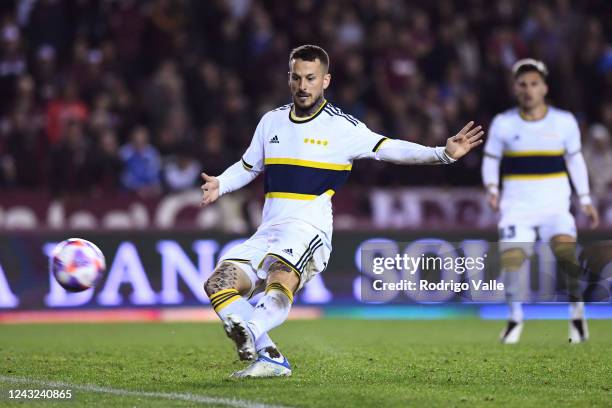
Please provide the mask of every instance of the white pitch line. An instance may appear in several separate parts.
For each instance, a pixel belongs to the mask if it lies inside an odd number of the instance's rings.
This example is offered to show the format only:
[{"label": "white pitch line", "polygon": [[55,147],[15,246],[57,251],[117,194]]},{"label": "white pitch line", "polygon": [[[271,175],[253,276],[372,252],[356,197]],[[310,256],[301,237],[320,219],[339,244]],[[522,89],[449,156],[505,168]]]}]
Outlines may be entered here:
[{"label": "white pitch line", "polygon": [[73,384],[54,381],[49,381],[26,378],[4,376],[0,375],[0,382],[24,384],[33,384],[40,385],[45,387],[78,390],[89,392],[109,394],[123,396],[143,397],[152,398],[159,398],[171,400],[180,400],[194,403],[224,405],[239,408],[290,408],[286,406],[264,404],[252,401],[208,396],[186,393],[173,393],[153,392],[135,391],[123,389],[118,389],[88,384],[88,385]]}]

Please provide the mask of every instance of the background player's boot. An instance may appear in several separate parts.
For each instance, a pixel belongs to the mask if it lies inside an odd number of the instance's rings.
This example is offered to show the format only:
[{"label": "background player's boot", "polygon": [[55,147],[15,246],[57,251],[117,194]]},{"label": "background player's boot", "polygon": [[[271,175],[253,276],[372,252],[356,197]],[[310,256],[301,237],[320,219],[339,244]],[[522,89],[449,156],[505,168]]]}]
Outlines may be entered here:
[{"label": "background player's boot", "polygon": [[287,359],[274,347],[267,347],[259,352],[258,359],[250,365],[244,369],[233,373],[230,377],[234,378],[260,377],[278,377],[291,376],[292,372],[291,367]]},{"label": "background player's boot", "polygon": [[257,355],[255,347],[255,339],[251,331],[247,327],[246,323],[236,314],[230,314],[223,322],[224,329],[228,337],[235,343],[240,360],[245,360],[252,361],[256,359]]},{"label": "background player's boot", "polygon": [[511,320],[509,320],[506,326],[500,334],[500,342],[503,344],[515,344],[519,342],[521,334],[523,329],[524,323]]},{"label": "background player's boot", "polygon": [[589,337],[588,328],[587,324],[586,319],[583,318],[579,319],[573,319],[569,321],[569,343],[581,343],[587,341]]}]

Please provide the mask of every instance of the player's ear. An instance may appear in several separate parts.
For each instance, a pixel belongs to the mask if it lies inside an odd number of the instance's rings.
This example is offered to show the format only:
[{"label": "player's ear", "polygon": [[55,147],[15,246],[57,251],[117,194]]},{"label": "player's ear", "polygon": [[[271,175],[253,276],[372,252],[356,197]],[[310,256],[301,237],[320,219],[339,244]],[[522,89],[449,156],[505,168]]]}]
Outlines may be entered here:
[{"label": "player's ear", "polygon": [[327,89],[330,84],[331,79],[331,75],[332,74],[326,73],[323,78],[323,88],[324,90]]},{"label": "player's ear", "polygon": [[544,96],[547,96],[548,92],[548,86],[545,82],[544,84]]}]

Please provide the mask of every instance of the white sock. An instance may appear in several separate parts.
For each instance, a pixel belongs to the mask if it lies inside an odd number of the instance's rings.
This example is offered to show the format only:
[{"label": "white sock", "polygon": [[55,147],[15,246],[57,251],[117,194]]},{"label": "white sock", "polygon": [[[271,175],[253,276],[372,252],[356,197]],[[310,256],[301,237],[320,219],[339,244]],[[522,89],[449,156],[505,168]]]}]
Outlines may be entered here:
[{"label": "white sock", "polygon": [[522,282],[529,271],[529,263],[526,259],[518,270],[511,271],[505,270],[504,273],[504,281],[506,301],[509,307],[509,319],[518,322],[522,322],[524,317],[521,301],[524,295],[524,290]]},{"label": "white sock", "polygon": [[260,300],[256,306],[251,318],[247,323],[247,325],[257,340],[264,334],[283,323],[287,319],[293,300],[293,296],[290,290],[278,283],[271,283],[266,288],[266,294]]},{"label": "white sock", "polygon": [[509,320],[511,320],[519,323],[523,321],[524,316],[523,312],[522,303],[520,302],[510,302],[508,303],[509,309]]},{"label": "white sock", "polygon": [[569,306],[570,312],[570,317],[572,320],[579,319],[583,319],[585,311],[584,302],[571,302]]},{"label": "white sock", "polygon": [[[216,313],[222,320],[231,314],[235,314],[241,317],[245,321],[249,321],[253,314],[254,308],[248,301],[238,294],[238,291],[234,289],[227,289],[211,295],[211,301]],[[258,351],[270,346],[277,347],[265,332],[256,340],[256,350]]]}]

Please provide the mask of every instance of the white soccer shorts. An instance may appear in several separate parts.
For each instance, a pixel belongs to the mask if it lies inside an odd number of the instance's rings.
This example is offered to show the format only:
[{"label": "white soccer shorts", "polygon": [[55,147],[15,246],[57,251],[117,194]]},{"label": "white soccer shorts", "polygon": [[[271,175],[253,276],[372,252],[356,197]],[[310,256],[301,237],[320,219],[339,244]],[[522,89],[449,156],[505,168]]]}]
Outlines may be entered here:
[{"label": "white soccer shorts", "polygon": [[251,297],[255,290],[267,277],[269,266],[276,261],[280,261],[288,265],[300,275],[300,282],[296,292],[315,275],[322,272],[326,269],[331,251],[331,245],[322,232],[309,224],[299,220],[286,223],[261,227],[244,243],[234,246],[223,255],[219,262],[228,261],[239,265],[251,279],[252,284]]},{"label": "white soccer shorts", "polygon": [[533,250],[533,244],[539,236],[541,242],[550,242],[551,238],[557,235],[568,235],[574,237],[577,235],[575,221],[573,215],[568,211],[564,212],[544,213],[533,213],[527,214],[512,213],[502,214],[501,220],[498,224],[499,230],[499,234],[500,250],[503,251],[508,249],[520,247],[530,256]]}]

